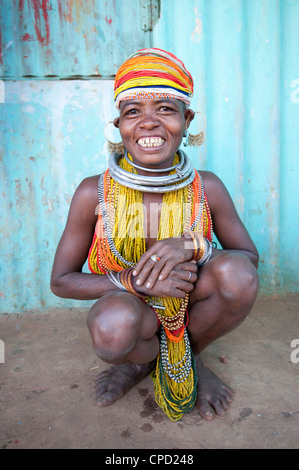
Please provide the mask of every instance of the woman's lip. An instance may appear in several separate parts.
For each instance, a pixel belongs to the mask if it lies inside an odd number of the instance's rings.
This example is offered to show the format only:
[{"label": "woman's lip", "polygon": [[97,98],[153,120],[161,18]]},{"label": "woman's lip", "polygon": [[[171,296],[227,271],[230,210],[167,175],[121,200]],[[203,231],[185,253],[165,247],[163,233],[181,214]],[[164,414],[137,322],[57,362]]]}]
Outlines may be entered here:
[{"label": "woman's lip", "polygon": [[166,142],[165,140],[162,145],[156,146],[143,146],[137,143],[138,147],[141,151],[148,152],[153,152],[158,151],[163,148]]},{"label": "woman's lip", "polygon": [[165,140],[165,138],[159,135],[141,135],[138,139],[138,140],[143,139],[160,139]]},{"label": "woman's lip", "polygon": [[159,136],[142,136],[137,140],[137,144],[141,147],[145,149],[159,148],[160,147],[165,143],[165,139]]}]

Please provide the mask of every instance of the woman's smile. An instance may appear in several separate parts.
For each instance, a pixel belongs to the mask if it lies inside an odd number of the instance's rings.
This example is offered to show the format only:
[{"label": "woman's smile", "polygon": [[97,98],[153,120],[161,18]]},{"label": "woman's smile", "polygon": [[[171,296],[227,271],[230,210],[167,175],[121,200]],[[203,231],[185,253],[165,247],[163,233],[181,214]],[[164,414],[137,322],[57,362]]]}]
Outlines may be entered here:
[{"label": "woman's smile", "polygon": [[163,138],[155,136],[150,136],[152,137],[142,137],[137,141],[138,145],[139,145],[145,149],[148,148],[155,148],[160,147],[164,144],[165,140]]}]

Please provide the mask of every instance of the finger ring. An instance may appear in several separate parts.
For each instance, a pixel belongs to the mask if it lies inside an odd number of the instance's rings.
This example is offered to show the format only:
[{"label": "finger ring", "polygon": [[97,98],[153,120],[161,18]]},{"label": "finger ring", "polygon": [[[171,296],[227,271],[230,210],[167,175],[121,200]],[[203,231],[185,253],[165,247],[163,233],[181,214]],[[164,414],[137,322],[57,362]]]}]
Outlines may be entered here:
[{"label": "finger ring", "polygon": [[150,259],[154,261],[155,262],[159,261],[160,259],[160,257],[154,254],[155,255],[150,256]]},{"label": "finger ring", "polygon": [[189,273],[189,274],[188,278],[186,282],[190,281],[191,277],[192,277],[192,273],[188,271]]}]

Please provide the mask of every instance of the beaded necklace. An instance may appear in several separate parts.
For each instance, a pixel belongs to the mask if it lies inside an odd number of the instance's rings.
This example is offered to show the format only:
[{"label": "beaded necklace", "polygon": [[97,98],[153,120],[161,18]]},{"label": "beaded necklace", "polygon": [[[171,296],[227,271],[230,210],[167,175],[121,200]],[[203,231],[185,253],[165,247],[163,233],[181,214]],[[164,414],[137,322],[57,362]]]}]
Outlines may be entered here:
[{"label": "beaded necklace", "polygon": [[[93,242],[90,249],[88,261],[91,271],[101,274],[106,274],[112,271],[118,272],[129,267],[134,267],[146,249],[144,230],[143,192],[124,186],[111,177],[109,168],[99,177],[99,203],[100,211]],[[186,328],[189,294],[183,299],[168,297],[147,297],[144,301],[153,308],[161,323],[161,331],[160,352],[157,359],[156,369],[152,375],[154,383],[156,401],[171,420],[178,420],[195,405],[197,393],[197,380],[194,360]],[[157,239],[159,240],[171,237],[181,237],[183,232],[187,229],[201,233],[212,239],[212,230],[210,217],[204,195],[203,181],[200,175],[195,170],[195,179],[185,187],[164,193]],[[128,172],[137,172],[128,159],[122,157],[119,162],[120,167]],[[173,165],[177,165],[178,159],[176,155]]]}]

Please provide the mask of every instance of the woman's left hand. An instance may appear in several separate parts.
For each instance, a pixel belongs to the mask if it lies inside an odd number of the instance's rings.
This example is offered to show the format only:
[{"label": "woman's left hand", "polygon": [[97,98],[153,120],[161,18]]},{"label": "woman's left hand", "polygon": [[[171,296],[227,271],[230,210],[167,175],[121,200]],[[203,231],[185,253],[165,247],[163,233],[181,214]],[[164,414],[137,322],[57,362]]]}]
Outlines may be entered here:
[{"label": "woman's left hand", "polygon": [[187,261],[191,261],[194,253],[194,247],[192,239],[182,238],[169,238],[157,241],[154,245],[143,254],[134,268],[133,274],[137,279],[136,284],[140,286],[144,284],[147,288],[153,287],[158,279],[163,280],[167,278],[169,274],[177,265]]}]

